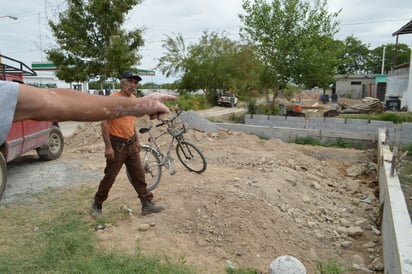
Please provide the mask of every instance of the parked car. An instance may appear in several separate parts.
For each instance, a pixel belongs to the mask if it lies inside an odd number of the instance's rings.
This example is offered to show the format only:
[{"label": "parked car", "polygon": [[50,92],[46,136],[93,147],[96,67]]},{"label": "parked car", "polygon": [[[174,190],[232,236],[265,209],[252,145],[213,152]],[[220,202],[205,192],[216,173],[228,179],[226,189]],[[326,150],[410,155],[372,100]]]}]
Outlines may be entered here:
[{"label": "parked car", "polygon": [[[64,145],[63,135],[57,122],[49,122],[41,121],[26,120],[13,123],[4,143],[0,145],[0,199],[5,189],[7,180],[7,164],[25,153],[32,150],[36,150],[39,157],[44,160],[51,160],[59,158],[63,151]],[[29,75],[34,76],[37,74],[23,63],[8,56],[0,55],[0,80],[14,81],[23,83],[23,76]]]},{"label": "parked car", "polygon": [[223,93],[222,96],[219,97],[217,101],[217,104],[220,106],[228,106],[233,107],[237,105],[238,99],[236,95],[231,93]]}]

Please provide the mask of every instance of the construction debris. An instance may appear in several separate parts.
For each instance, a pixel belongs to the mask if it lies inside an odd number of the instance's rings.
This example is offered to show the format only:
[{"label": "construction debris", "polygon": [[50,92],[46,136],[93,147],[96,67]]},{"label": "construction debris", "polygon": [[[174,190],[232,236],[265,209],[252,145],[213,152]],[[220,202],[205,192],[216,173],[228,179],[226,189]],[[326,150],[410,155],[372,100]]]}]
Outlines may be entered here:
[{"label": "construction debris", "polygon": [[380,113],[384,112],[384,107],[378,98],[366,97],[362,99],[361,98],[361,103],[352,105],[348,105],[344,103],[339,103],[340,109],[340,113],[351,114],[372,113]]}]

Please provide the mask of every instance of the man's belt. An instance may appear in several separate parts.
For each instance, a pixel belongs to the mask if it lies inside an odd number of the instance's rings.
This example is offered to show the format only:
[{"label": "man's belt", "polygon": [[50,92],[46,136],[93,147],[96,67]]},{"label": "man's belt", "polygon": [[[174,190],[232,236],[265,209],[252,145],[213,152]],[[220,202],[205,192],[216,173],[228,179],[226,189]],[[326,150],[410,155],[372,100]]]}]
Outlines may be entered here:
[{"label": "man's belt", "polygon": [[132,143],[136,142],[136,140],[137,136],[135,135],[130,138],[126,139],[126,138],[117,137],[117,136],[110,135],[111,140],[112,140],[119,143],[123,143],[127,145],[134,144]]}]

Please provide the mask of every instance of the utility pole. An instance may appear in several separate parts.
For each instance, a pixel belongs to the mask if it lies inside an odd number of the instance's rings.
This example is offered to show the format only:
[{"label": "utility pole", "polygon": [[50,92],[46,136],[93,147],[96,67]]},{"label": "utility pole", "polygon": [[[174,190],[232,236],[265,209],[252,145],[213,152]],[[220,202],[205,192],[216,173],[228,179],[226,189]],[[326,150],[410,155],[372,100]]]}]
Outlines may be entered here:
[{"label": "utility pole", "polygon": [[39,12],[38,14],[38,18],[39,34],[39,39],[40,55],[40,61],[43,61],[43,48],[42,41],[41,24],[41,16]]},{"label": "utility pole", "polygon": [[381,72],[382,76],[384,73],[385,58],[386,47],[385,45],[383,48],[383,50],[382,63]]}]

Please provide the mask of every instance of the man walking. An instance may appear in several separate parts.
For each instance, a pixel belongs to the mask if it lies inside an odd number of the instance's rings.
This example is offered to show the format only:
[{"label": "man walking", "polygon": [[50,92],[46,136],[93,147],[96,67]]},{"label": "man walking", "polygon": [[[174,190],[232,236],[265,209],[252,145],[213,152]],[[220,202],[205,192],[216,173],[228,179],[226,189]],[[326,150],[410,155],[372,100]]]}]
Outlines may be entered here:
[{"label": "man walking", "polygon": [[[94,198],[94,202],[91,209],[91,216],[96,218],[102,215],[102,204],[108,197],[109,192],[123,164],[125,164],[130,176],[132,184],[140,199],[142,207],[142,215],[161,212],[164,208],[160,206],[156,206],[152,201],[153,194],[147,190],[147,185],[145,181],[145,175],[139,154],[140,146],[135,129],[135,116],[126,116],[100,122],[101,126],[102,134],[105,145],[106,166],[104,170],[104,176],[100,183]],[[121,88],[120,92],[112,94],[111,96],[121,96],[131,98],[135,98],[134,92],[137,90],[138,82],[142,80],[140,76],[132,72],[127,72],[122,75],[120,82]]]}]

